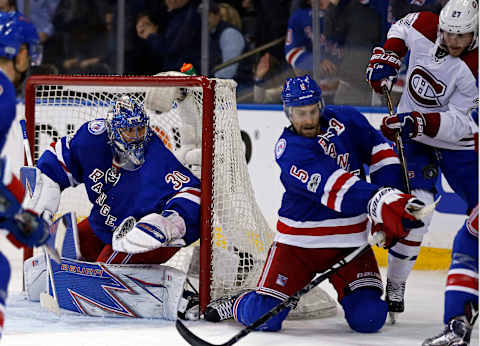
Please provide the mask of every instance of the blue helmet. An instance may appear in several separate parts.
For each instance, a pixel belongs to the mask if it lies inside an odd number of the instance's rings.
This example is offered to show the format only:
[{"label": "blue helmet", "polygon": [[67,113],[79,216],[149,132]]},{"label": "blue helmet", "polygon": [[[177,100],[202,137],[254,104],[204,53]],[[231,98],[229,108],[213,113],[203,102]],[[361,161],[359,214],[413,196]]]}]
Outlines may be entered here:
[{"label": "blue helmet", "polygon": [[[151,130],[149,126],[150,121],[148,116],[144,111],[143,106],[128,96],[123,96],[112,103],[107,115],[107,119],[106,123],[109,140],[113,148],[116,155],[116,162],[126,169],[135,169],[140,167],[144,162],[144,157],[146,145],[149,141],[151,134]],[[135,135],[130,137],[123,130],[136,128]]]},{"label": "blue helmet", "polygon": [[30,55],[32,65],[40,65],[42,56],[39,36],[34,25],[29,21],[19,12],[0,12],[0,56],[9,59],[14,59],[18,53],[21,46],[23,43],[27,46],[29,57]]},{"label": "blue helmet", "polygon": [[288,78],[285,83],[282,93],[282,99],[285,107],[293,107],[309,105],[317,103],[322,101],[321,90],[317,84],[314,79],[307,74],[307,75]]}]

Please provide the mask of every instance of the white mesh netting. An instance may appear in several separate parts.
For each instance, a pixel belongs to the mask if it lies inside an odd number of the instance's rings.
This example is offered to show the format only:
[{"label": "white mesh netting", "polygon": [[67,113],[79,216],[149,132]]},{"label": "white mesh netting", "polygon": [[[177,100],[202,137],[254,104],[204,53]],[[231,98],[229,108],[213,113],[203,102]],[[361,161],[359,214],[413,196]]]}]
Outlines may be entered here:
[{"label": "white mesh netting", "polygon": [[[181,161],[186,147],[200,148],[202,136],[213,136],[213,158],[211,166],[212,192],[211,232],[212,236],[211,271],[211,298],[215,299],[226,294],[234,294],[244,289],[254,289],[260,275],[273,235],[256,202],[254,192],[250,181],[238,119],[235,92],[236,82],[228,80],[216,80],[214,99],[214,123],[213,134],[202,131],[202,114],[203,92],[201,87],[190,87],[182,89],[180,93],[170,93],[172,87],[123,86],[82,85],[37,85],[35,92],[35,127],[33,156],[35,162],[50,143],[66,135],[72,134],[85,122],[93,119],[105,117],[107,109],[112,100],[126,94],[149,106],[164,98],[166,103],[172,103],[171,94],[177,96],[170,111],[161,113],[153,109],[145,108],[151,119],[151,126],[162,139],[166,146],[174,152]],[[74,210],[80,218],[87,216],[91,206],[86,196],[83,185],[63,192],[60,207],[59,214]],[[195,245],[188,248],[182,249],[168,264],[183,270],[188,270]],[[327,296],[320,299],[317,292],[314,301],[298,308],[310,311],[320,310],[317,302],[321,303],[324,316],[326,304],[329,316],[335,310],[335,303]],[[191,170],[196,174],[200,172]]]}]

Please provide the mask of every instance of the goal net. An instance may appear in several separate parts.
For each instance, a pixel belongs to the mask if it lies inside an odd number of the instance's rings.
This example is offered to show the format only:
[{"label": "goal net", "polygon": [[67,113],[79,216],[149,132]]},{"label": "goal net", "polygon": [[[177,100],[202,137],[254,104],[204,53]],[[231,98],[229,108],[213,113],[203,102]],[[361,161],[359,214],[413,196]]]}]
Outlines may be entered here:
[{"label": "goal net", "polygon": [[[186,150],[197,149],[201,154],[201,165],[188,167],[201,178],[201,237],[199,242],[178,252],[167,264],[194,274],[198,271],[200,299],[202,309],[213,299],[226,295],[235,294],[245,289],[254,289],[261,272],[268,250],[274,235],[257,205],[249,176],[238,119],[235,93],[236,83],[231,80],[208,79],[202,76],[186,76],[175,73],[165,73],[160,76],[32,76],[27,80],[25,94],[25,110],[29,140],[34,164],[51,142],[67,135],[72,135],[86,121],[105,117],[110,103],[121,96],[128,95],[143,104],[150,117],[150,126],[168,148],[184,163]],[[83,184],[75,188],[70,188],[63,192],[58,215],[74,210],[80,219],[89,215],[90,205]],[[330,315],[335,312],[335,304],[330,297],[317,290],[313,292],[311,301],[306,301],[298,307],[300,314],[308,317]]]}]

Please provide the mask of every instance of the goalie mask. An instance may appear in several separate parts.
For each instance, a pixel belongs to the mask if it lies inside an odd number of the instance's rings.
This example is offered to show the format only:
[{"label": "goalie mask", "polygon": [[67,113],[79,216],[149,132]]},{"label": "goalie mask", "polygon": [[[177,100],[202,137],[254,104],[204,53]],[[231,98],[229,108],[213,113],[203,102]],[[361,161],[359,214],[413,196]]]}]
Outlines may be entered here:
[{"label": "goalie mask", "polygon": [[123,96],[112,104],[107,115],[107,129],[108,137],[114,151],[114,161],[121,167],[128,170],[138,169],[144,162],[144,158],[146,147],[151,135],[151,130],[149,126],[149,118],[140,104],[127,96]]},{"label": "goalie mask", "polygon": [[324,109],[324,104],[320,88],[313,78],[307,75],[288,78],[286,81],[281,95],[285,112],[290,121],[291,117],[292,107],[297,107],[315,104],[317,103],[320,110],[320,114],[322,114]]}]

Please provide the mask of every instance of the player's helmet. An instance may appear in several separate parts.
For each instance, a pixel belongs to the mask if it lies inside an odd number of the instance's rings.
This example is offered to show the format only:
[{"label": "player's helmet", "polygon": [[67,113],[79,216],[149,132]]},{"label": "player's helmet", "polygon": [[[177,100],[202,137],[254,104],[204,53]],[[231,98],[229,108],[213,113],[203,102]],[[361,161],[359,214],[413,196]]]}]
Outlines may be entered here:
[{"label": "player's helmet", "polygon": [[281,95],[285,112],[288,118],[290,118],[290,108],[314,104],[318,103],[322,113],[324,106],[321,90],[317,83],[315,81],[310,75],[306,74],[307,75],[288,78],[285,82],[284,87]]},{"label": "player's helmet", "polygon": [[[144,110],[143,106],[128,96],[124,96],[113,102],[107,114],[107,119],[106,124],[108,137],[112,146],[120,161],[127,160],[134,165],[134,169],[139,167],[143,164],[146,147],[151,135],[151,130],[149,126],[150,119]],[[133,134],[125,132],[132,129],[136,129]]]},{"label": "player's helmet", "polygon": [[470,50],[475,49],[478,45],[478,0],[449,0],[447,4],[442,9],[439,16],[439,29],[440,31],[458,34],[473,32],[474,36],[471,45],[467,48]]},{"label": "player's helmet", "polygon": [[38,65],[41,63],[42,55],[39,37],[34,25],[18,12],[0,12],[0,56],[9,59],[14,59],[16,55],[17,55],[22,44],[26,44],[32,65]]}]

